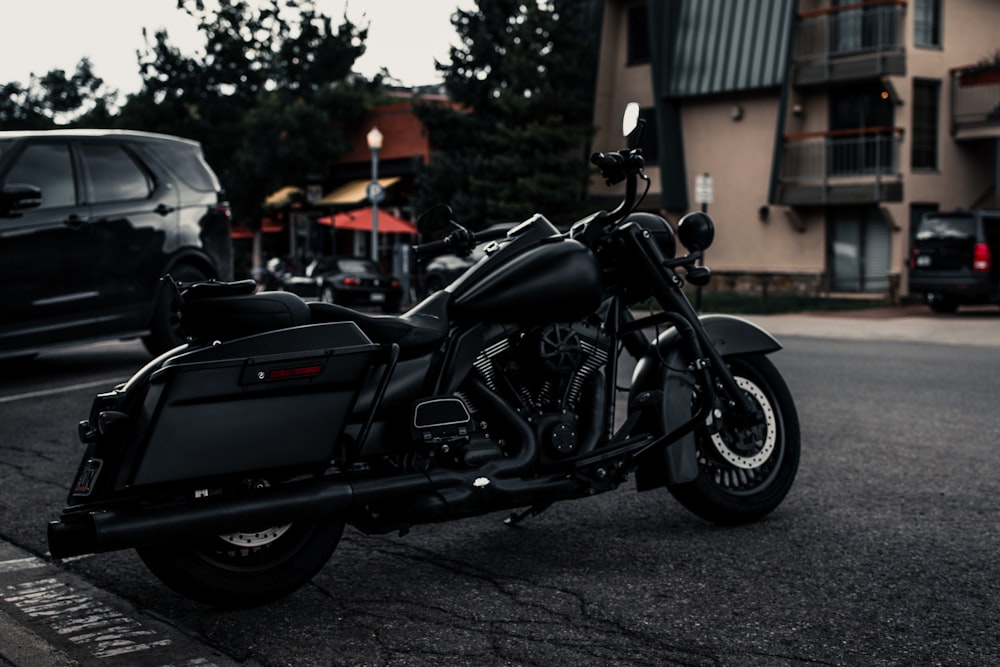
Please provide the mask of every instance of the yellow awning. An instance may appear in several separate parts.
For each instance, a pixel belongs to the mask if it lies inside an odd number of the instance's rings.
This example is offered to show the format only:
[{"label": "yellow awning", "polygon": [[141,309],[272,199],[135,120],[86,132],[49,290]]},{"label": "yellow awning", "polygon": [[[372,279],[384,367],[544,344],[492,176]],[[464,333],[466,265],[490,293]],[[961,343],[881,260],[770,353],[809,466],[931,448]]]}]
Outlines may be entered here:
[{"label": "yellow awning", "polygon": [[[367,185],[372,181],[368,180],[356,180],[348,183],[328,193],[322,198],[313,204],[318,205],[355,204],[366,200],[367,196],[366,191]],[[378,181],[385,189],[399,181],[399,177],[378,178]]]},{"label": "yellow awning", "polygon": [[294,197],[303,193],[302,189],[294,186],[285,186],[268,196],[265,200],[264,206],[274,208],[280,208],[288,205],[292,202]]}]

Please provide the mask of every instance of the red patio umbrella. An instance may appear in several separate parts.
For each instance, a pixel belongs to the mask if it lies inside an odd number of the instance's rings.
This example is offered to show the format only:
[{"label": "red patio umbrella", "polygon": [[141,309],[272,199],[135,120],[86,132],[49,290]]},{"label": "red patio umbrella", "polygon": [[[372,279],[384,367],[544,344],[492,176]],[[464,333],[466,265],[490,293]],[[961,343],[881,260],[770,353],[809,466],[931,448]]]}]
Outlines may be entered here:
[{"label": "red patio umbrella", "polygon": [[[339,213],[333,216],[325,216],[318,218],[317,222],[339,229],[345,229],[365,231],[370,231],[372,227],[372,207],[367,207],[351,211]],[[392,215],[380,208],[378,215],[378,233],[395,233],[416,234],[417,230],[415,226],[408,222]]]}]

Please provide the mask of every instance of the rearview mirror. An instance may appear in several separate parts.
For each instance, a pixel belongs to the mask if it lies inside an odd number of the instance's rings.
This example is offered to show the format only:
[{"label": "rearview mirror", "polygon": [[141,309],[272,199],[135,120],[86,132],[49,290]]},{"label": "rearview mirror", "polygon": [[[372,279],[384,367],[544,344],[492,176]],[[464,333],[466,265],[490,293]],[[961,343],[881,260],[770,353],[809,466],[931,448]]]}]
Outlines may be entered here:
[{"label": "rearview mirror", "polygon": [[2,190],[0,190],[0,212],[5,213],[9,213],[15,211],[39,206],[42,202],[42,196],[40,188],[34,185],[19,183],[12,183],[3,186]]},{"label": "rearview mirror", "polygon": [[639,122],[640,108],[639,104],[635,102],[627,103],[623,116],[622,123],[622,135],[626,137],[633,133],[637,127]]},{"label": "rearview mirror", "polygon": [[418,217],[417,228],[422,238],[422,242],[440,239],[457,229],[464,229],[461,225],[453,220],[454,212],[450,206],[442,203],[434,206],[427,210]]}]

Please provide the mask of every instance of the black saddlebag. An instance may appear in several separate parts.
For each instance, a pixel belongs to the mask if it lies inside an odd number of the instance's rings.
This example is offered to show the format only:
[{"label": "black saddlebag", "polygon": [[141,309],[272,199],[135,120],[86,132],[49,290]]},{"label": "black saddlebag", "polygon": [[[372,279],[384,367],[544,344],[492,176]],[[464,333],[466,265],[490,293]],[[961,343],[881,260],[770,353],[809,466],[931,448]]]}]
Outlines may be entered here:
[{"label": "black saddlebag", "polygon": [[142,406],[136,437],[140,439],[138,454],[125,483],[140,485],[279,469],[302,470],[329,462],[359,392],[380,351],[353,322],[341,322],[295,327],[246,337],[185,353],[166,362],[153,376]]}]

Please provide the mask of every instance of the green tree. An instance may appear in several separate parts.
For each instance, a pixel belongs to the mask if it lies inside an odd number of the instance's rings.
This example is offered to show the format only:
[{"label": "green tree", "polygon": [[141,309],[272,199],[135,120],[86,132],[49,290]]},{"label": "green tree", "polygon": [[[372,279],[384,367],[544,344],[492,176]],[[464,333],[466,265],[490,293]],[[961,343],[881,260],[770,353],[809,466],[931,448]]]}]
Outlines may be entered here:
[{"label": "green tree", "polygon": [[143,88],[128,100],[117,121],[120,126],[174,134],[199,140],[227,190],[235,216],[254,228],[260,223],[262,199],[282,185],[303,185],[310,174],[320,173],[348,149],[341,128],[360,121],[367,101],[379,90],[380,81],[368,81],[351,73],[355,60],[363,54],[367,28],[358,27],[345,17],[338,27],[308,0],[275,0],[259,5],[240,0],[220,0],[210,10],[202,0],[178,0],[178,7],[194,17],[205,40],[204,52],[188,55],[173,46],[165,30],[146,37],[146,48],[138,53]]},{"label": "green tree", "polygon": [[[543,212],[555,222],[569,223],[581,208],[589,172],[585,151],[593,133],[592,116],[595,73],[598,4],[592,0],[478,0],[476,9],[456,12],[453,21],[462,43],[450,51],[451,63],[437,67],[444,72],[447,91],[468,113],[421,109],[422,119],[429,124],[432,141],[439,139],[440,152],[421,183],[426,191],[440,188],[439,193],[459,202],[466,211],[482,213],[481,224],[523,219],[534,212]],[[442,136],[449,130],[464,137],[460,146]]]},{"label": "green tree", "polygon": [[0,129],[49,129],[57,126],[108,125],[118,94],[107,87],[102,79],[95,74],[90,59],[82,58],[70,76],[62,69],[54,69],[40,77],[32,76],[27,86],[23,86],[18,82],[9,82],[0,86]]}]

